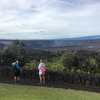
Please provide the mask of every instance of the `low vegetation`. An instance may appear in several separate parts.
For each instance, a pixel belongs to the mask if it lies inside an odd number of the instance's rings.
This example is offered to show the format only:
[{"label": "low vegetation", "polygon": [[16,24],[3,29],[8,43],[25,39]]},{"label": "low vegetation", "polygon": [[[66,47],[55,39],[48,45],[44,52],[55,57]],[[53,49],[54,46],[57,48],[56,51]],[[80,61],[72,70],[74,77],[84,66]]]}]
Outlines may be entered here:
[{"label": "low vegetation", "polygon": [[56,70],[59,71],[63,71],[74,72],[90,74],[95,74],[99,75],[100,73],[100,60],[99,62],[100,58],[100,52],[90,51],[86,50],[82,50],[66,51],[53,51],[45,50],[47,51],[41,50],[36,50],[30,51],[26,50],[26,48],[25,44],[17,40],[13,42],[14,43],[8,46],[8,47],[4,49],[4,51],[0,53],[0,60],[1,66],[11,66],[11,62],[12,64],[13,60],[18,59],[20,63],[20,66],[24,66],[28,67],[35,68],[37,67],[40,59],[44,59],[43,60],[45,63],[47,68],[50,69]]},{"label": "low vegetation", "polygon": [[[26,50],[26,45],[23,43],[17,40],[12,43],[14,44],[12,44],[7,47],[1,52],[0,53],[0,61],[1,67],[3,66],[3,68],[5,67],[11,66],[11,64],[15,59],[19,60],[19,63],[21,67],[27,68],[36,69],[39,63],[40,59],[43,59],[43,61],[46,65],[47,69],[51,71],[48,75],[50,76],[48,77],[53,77],[53,81],[54,80],[56,80],[56,78],[55,78],[57,74],[62,76],[61,77],[57,79],[60,79],[64,81],[63,82],[71,83],[76,84],[88,85],[95,86],[100,86],[100,52],[93,51],[87,50],[77,50],[69,51],[71,50],[64,51],[54,50],[56,51],[44,50],[38,50],[29,51],[31,50]],[[2,68],[0,70],[1,70],[3,73]],[[66,78],[69,77],[70,77],[70,79]],[[26,71],[27,73],[29,72],[27,71]],[[53,72],[53,76],[52,75]],[[55,72],[56,71],[58,72]],[[61,72],[63,73],[60,73]]]}]

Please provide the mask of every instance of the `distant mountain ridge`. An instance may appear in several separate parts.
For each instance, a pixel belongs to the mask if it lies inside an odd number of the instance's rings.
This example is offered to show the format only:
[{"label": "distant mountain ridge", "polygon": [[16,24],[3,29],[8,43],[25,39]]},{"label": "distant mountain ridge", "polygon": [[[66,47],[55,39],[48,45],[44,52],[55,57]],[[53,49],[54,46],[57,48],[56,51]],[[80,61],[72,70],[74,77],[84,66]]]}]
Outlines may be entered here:
[{"label": "distant mountain ridge", "polygon": [[92,36],[88,36],[78,37],[66,38],[60,38],[57,40],[61,39],[59,40],[85,40],[90,39],[88,40],[93,39],[100,39],[100,35],[96,35]]}]

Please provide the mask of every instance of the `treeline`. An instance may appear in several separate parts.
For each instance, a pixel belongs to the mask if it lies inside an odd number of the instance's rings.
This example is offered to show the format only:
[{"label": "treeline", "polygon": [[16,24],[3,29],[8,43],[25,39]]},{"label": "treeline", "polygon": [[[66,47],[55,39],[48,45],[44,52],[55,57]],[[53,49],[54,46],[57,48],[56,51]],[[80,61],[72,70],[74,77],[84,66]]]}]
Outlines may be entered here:
[{"label": "treeline", "polygon": [[[56,52],[52,51],[54,52],[48,51],[42,51],[38,53],[34,53],[37,55],[38,55],[38,57],[36,56],[35,55],[31,57],[35,57],[31,60],[30,61],[30,62],[25,64],[26,66],[33,67],[37,67],[38,63],[39,63],[39,59],[43,58],[45,63],[46,63],[47,68],[50,69],[60,71],[75,72],[79,73],[94,74],[99,75],[100,73],[100,52],[91,51],[83,50],[77,50],[73,51],[58,51]],[[36,57],[38,58],[36,60],[35,56]]]},{"label": "treeline", "polygon": [[55,50],[57,51],[43,50],[28,50],[26,45],[25,44],[25,43],[18,41],[20,40],[15,40],[12,44],[7,47],[1,52],[0,53],[0,66],[11,66],[11,64],[15,59],[19,60],[20,63],[19,63],[21,67],[26,67],[37,68],[40,59],[44,59],[43,60],[46,65],[47,69],[55,71],[55,70],[59,71],[68,72],[74,72],[88,74],[92,74],[99,75],[100,73],[100,52],[99,52],[84,50],[63,51]]}]

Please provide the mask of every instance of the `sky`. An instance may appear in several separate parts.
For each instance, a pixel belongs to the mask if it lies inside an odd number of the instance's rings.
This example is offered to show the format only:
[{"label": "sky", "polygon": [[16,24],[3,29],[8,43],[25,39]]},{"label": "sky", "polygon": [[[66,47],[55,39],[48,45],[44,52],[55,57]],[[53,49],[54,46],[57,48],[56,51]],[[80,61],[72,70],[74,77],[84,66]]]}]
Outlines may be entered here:
[{"label": "sky", "polygon": [[0,0],[0,39],[52,39],[67,38],[82,37],[87,36],[100,35],[100,0]]}]

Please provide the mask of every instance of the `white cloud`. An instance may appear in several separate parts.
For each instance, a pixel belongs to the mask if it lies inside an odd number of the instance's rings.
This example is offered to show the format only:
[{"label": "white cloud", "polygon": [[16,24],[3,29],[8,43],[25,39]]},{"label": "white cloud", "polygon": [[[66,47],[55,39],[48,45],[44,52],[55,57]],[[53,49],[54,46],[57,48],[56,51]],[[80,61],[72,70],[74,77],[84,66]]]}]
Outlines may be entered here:
[{"label": "white cloud", "polygon": [[[99,12],[100,6],[100,2],[93,2],[93,0],[87,0],[89,1],[83,0],[74,1],[72,0],[18,0],[2,0],[4,1],[0,1],[0,38],[5,38],[9,37],[10,38],[14,38],[15,34],[13,33],[16,33],[17,34],[17,38],[20,38],[21,40],[21,36],[22,36],[23,40],[25,38],[29,39],[32,38],[40,38],[44,39],[49,38],[64,37],[68,37],[79,36],[100,34],[100,19],[99,21],[100,16]],[[8,36],[5,34],[6,32],[8,35]],[[19,35],[19,34],[23,34],[21,35]]]}]

